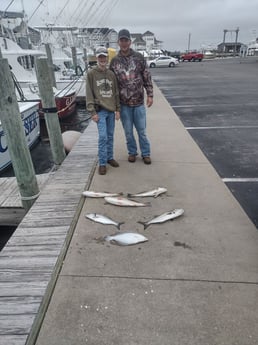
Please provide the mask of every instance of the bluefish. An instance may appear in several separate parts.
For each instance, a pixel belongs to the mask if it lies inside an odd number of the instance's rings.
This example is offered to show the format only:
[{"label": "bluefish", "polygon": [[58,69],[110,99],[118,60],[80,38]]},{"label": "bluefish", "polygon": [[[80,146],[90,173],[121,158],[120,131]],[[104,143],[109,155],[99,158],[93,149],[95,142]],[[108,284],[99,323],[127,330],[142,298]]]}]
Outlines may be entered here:
[{"label": "bluefish", "polygon": [[117,193],[101,192],[89,191],[85,191],[81,193],[83,194],[82,195],[86,197],[97,198],[103,198],[108,196],[112,197],[110,196],[116,196],[123,195],[122,191],[121,193]]},{"label": "bluefish", "polygon": [[148,202],[149,203],[142,203],[129,199],[122,197],[106,197],[104,198],[106,202],[117,206],[122,206],[137,207],[141,207],[148,206],[152,205]]},{"label": "bluefish", "polygon": [[163,187],[159,187],[153,190],[147,191],[145,191],[140,193],[134,194],[129,194],[128,192],[127,197],[155,197],[155,198],[159,196],[161,194],[167,192],[167,189]]},{"label": "bluefish", "polygon": [[117,227],[120,231],[120,226],[125,223],[123,222],[116,222],[108,217],[100,214],[94,213],[89,213],[91,214],[86,214],[85,217],[93,221],[106,225],[113,225]]},{"label": "bluefish", "polygon": [[149,225],[159,223],[163,223],[169,220],[172,220],[182,215],[183,215],[184,211],[183,209],[175,209],[171,211],[169,211],[158,216],[147,222],[143,222],[139,221],[137,222],[144,225],[144,229],[146,229]]}]

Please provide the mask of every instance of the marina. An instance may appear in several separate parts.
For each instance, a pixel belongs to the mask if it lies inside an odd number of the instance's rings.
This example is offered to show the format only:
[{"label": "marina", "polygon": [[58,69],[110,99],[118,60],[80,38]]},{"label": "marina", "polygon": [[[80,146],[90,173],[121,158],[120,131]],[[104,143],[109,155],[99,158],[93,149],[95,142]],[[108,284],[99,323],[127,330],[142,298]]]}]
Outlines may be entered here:
[{"label": "marina", "polygon": [[[148,6],[147,2],[122,4],[118,1],[36,1],[2,0],[0,12],[0,192],[0,345],[257,345],[258,296],[258,198],[257,79],[258,53],[254,4],[236,3],[226,5],[215,1],[211,6],[199,6],[195,2],[175,5],[170,2]],[[122,17],[126,43],[130,37],[132,48],[142,53],[150,69],[154,85],[154,103],[147,108],[147,135],[151,145],[150,157],[141,157],[141,150],[130,160],[121,120],[115,122],[114,157],[105,168],[105,176],[98,167],[98,128],[85,109],[85,79],[88,68],[96,64],[96,49],[101,45],[108,49],[108,63],[122,45],[118,27]],[[141,33],[144,24],[152,23],[156,13],[154,26],[161,37],[148,30]],[[126,78],[133,80],[126,92],[138,82],[128,63]],[[218,32],[223,33],[223,42],[219,43]],[[214,18],[214,7],[220,24]],[[181,19],[179,25],[172,17]]]},{"label": "marina", "polygon": [[[115,138],[115,154],[120,166],[117,170],[109,167],[106,177],[96,174],[97,137],[95,124],[91,122],[58,171],[51,178],[34,204],[0,254],[0,286],[2,293],[0,300],[0,339],[2,344],[51,345],[61,343],[73,345],[85,342],[96,344],[131,343],[141,339],[141,345],[153,343],[171,344],[172,332],[175,344],[186,344],[207,345],[207,337],[213,342],[255,345],[257,337],[257,249],[258,243],[257,230],[191,137],[158,88],[155,86],[155,103],[148,111],[148,131],[152,145],[152,165],[146,166],[139,157],[134,164],[128,162],[121,124],[117,123]],[[120,192],[135,194],[162,184],[168,192],[155,198],[149,196],[152,206],[130,210],[103,203],[101,198],[86,198],[81,194],[85,190]],[[89,222],[84,215],[95,212],[105,214],[121,223],[120,233],[133,230],[149,240],[132,246],[113,246],[110,242],[100,243],[97,239],[106,235],[113,236],[115,226]],[[184,208],[184,215],[171,222],[150,225],[145,231],[139,221],[149,220],[155,215],[162,213],[169,208]],[[195,338],[191,335],[198,328]],[[167,140],[160,140],[161,134]]]}]

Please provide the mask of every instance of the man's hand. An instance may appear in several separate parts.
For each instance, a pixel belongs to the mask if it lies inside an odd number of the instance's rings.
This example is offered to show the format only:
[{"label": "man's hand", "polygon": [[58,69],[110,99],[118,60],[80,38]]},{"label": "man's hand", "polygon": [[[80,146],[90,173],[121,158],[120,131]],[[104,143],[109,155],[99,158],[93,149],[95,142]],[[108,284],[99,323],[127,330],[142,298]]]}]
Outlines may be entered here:
[{"label": "man's hand", "polygon": [[153,97],[147,97],[147,102],[146,100],[147,107],[151,107],[153,103]]}]

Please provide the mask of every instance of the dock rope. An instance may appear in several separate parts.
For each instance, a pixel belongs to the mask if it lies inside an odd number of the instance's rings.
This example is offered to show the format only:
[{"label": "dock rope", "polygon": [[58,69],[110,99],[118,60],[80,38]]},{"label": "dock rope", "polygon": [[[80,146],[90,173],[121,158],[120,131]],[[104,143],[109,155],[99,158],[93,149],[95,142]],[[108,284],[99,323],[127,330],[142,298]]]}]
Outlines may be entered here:
[{"label": "dock rope", "polygon": [[27,196],[27,197],[25,196],[21,196],[21,200],[24,201],[28,201],[32,200],[37,199],[40,194],[40,192],[36,194],[31,196]]}]

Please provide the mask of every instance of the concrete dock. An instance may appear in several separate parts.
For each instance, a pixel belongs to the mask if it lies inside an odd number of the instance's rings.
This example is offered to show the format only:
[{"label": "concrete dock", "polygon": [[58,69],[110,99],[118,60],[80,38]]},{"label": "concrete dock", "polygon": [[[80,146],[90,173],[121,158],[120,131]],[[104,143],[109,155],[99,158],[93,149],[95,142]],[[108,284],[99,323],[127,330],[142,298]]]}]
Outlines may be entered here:
[{"label": "concrete dock", "polygon": [[[71,240],[65,240],[67,252],[59,249],[62,255],[56,264],[62,265],[49,279],[49,284],[45,287],[43,300],[45,308],[40,304],[31,318],[31,328],[27,325],[28,334],[22,334],[16,321],[17,336],[10,338],[11,326],[0,332],[0,345],[32,344],[41,345],[76,345],[80,344],[103,345],[258,345],[258,235],[257,230],[183,126],[175,113],[156,86],[154,104],[148,111],[147,130],[151,143],[153,164],[144,166],[139,154],[136,163],[128,163],[122,124],[117,122],[115,138],[115,158],[121,164],[119,168],[108,167],[107,175],[101,177],[96,171],[88,175],[89,181],[77,189],[78,194],[85,188],[96,191],[135,193],[159,187],[166,187],[168,192],[156,198],[136,199],[151,202],[151,207],[128,208],[105,204],[103,199],[81,198],[71,223],[72,231],[66,232]],[[134,231],[143,234],[148,238],[148,242],[126,247],[100,242],[99,238],[117,231],[115,227],[92,222],[84,217],[91,212],[103,214],[122,223],[120,232]],[[137,222],[150,220],[155,216],[176,208],[182,208],[186,211],[183,216],[173,221],[149,226],[146,230]],[[8,245],[2,254],[8,253]],[[39,311],[45,313],[38,318]],[[95,163],[91,157],[93,168]]]}]

